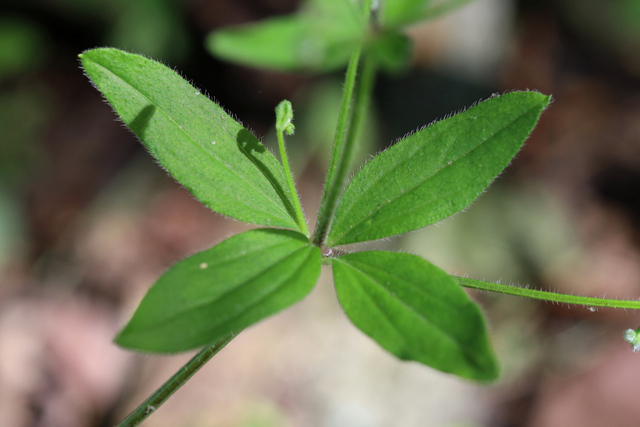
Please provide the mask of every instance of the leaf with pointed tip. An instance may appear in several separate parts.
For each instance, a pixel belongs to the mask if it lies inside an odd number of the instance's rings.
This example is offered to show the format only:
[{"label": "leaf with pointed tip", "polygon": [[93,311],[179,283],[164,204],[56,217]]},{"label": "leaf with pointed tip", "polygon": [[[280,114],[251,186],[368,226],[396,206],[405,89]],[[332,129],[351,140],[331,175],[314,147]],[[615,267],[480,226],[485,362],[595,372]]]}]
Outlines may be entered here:
[{"label": "leaf with pointed tip", "polygon": [[401,359],[417,361],[444,372],[454,374],[464,378],[483,381],[495,380],[499,372],[498,366],[490,347],[483,317],[479,308],[469,298],[459,285],[444,271],[415,255],[378,251],[352,253],[331,260],[337,294],[344,311],[355,325],[384,348]]},{"label": "leaf with pointed tip", "polygon": [[348,185],[339,203],[326,243],[331,246],[374,240],[404,233],[430,225],[465,208],[477,198],[509,163],[523,144],[537,122],[540,115],[550,101],[550,97],[536,92],[512,92],[480,103],[461,113],[435,123],[403,139],[365,164]]},{"label": "leaf with pointed tip", "polygon": [[212,32],[208,37],[205,44],[211,54],[223,59],[250,66],[290,72],[299,71],[329,71],[346,65],[352,50],[364,39],[364,27],[360,13],[352,1],[345,0],[314,0],[308,2],[302,10],[296,14],[271,18],[255,23],[229,27]]},{"label": "leaf with pointed tip", "polygon": [[282,166],[268,150],[247,130],[220,107],[168,67],[142,56],[110,48],[87,50],[80,57],[83,68],[96,87],[100,90],[122,120],[140,139],[150,152],[171,175],[209,208],[224,215],[252,223],[298,229],[293,203]]},{"label": "leaf with pointed tip", "polygon": [[127,348],[151,352],[169,353],[189,350],[215,342],[241,330],[303,299],[311,290],[319,277],[321,265],[321,255],[319,249],[311,244],[306,237],[295,231],[278,229],[256,229],[234,236],[211,248],[178,262],[165,273],[148,292],[130,321],[115,339],[116,343]]}]

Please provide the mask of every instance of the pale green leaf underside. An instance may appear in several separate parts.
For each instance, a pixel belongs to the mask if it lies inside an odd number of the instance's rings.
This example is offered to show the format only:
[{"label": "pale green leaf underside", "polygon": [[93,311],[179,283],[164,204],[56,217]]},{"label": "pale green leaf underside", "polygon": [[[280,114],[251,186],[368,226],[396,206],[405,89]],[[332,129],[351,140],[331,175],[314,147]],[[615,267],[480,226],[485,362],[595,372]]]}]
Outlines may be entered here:
[{"label": "pale green leaf underside", "polygon": [[319,277],[321,266],[321,255],[318,248],[310,244],[306,237],[294,231],[277,229],[258,229],[236,235],[209,249],[177,263],[166,272],[147,293],[131,320],[117,337],[116,342],[123,347],[152,352],[169,353],[189,350],[221,340],[232,333],[236,333],[304,298],[311,290]]},{"label": "pale green leaf underside", "polygon": [[508,164],[518,151],[534,127],[542,111],[550,101],[550,97],[536,92],[512,92],[480,103],[464,112],[433,124],[407,137],[369,161],[352,179],[341,198],[326,243],[332,246],[378,239],[400,234],[427,226],[445,218],[465,208],[476,199]]},{"label": "pale green leaf underside", "polygon": [[364,28],[358,11],[350,1],[340,0],[323,0],[308,3],[302,11],[294,15],[280,16],[255,23],[225,28],[213,32],[207,37],[206,45],[211,54],[223,59],[250,66],[268,68],[280,71],[327,71],[343,66],[347,62],[351,52],[363,38]]},{"label": "pale green leaf underside", "polygon": [[356,326],[390,352],[401,359],[417,361],[444,372],[455,374],[464,378],[485,381],[494,380],[498,375],[498,366],[490,347],[482,314],[477,306],[448,274],[418,256],[402,253],[373,251],[348,254],[331,260],[337,295],[346,314]]},{"label": "pale green leaf underside", "polygon": [[252,223],[298,229],[291,195],[287,186],[282,166],[268,150],[248,131],[216,104],[172,70],[156,61],[115,49],[105,48],[86,51],[80,56],[83,68],[96,87],[100,90],[126,125],[138,136],[150,152],[171,175],[209,208],[224,215]]}]

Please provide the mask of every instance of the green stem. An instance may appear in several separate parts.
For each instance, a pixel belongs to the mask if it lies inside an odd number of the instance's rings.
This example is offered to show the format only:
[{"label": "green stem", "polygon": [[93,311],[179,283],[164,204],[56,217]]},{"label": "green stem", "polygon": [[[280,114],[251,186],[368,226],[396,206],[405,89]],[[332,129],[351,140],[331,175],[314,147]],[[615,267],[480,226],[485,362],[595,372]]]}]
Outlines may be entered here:
[{"label": "green stem", "polygon": [[309,236],[309,230],[303,213],[302,208],[290,168],[284,142],[284,131],[277,127],[277,135],[281,160],[284,168],[290,192],[294,200],[294,208],[299,226],[302,232],[307,236]]},{"label": "green stem", "polygon": [[[351,55],[346,74],[341,104],[331,157],[330,163],[326,178],[314,234],[313,243],[319,246],[324,243],[343,188],[350,161],[353,154],[355,142],[360,132],[355,125],[361,126],[363,120],[358,117],[358,122],[354,123],[357,115],[366,113],[367,105],[359,105],[363,100],[368,101],[369,97],[357,96],[354,114],[350,116],[350,109],[353,97],[353,92],[356,85],[357,70],[362,48],[362,43],[354,49]],[[368,23],[371,11],[372,0],[364,0],[363,9],[365,21]]]},{"label": "green stem", "polygon": [[337,168],[343,153],[343,142],[349,120],[349,112],[356,80],[357,69],[361,51],[361,46],[358,46],[351,55],[346,74],[337,126],[336,129],[330,163],[326,178],[314,234],[314,244],[321,245],[328,231],[329,225],[334,212],[342,185],[336,182],[335,177]]},{"label": "green stem", "polygon": [[200,351],[191,359],[187,363],[140,405],[124,420],[117,427],[131,427],[136,426],[143,422],[149,415],[154,412],[178,389],[183,385],[207,362],[231,341],[236,336],[232,334],[221,341],[211,346],[206,347]]},{"label": "green stem", "polygon": [[488,282],[456,276],[452,276],[462,286],[470,288],[529,298],[543,300],[551,302],[581,305],[592,307],[603,307],[633,309],[640,309],[640,301],[608,299],[594,297],[590,297],[571,295],[525,288]]},{"label": "green stem", "polygon": [[[339,190],[343,188],[349,172],[351,169],[353,159],[366,119],[369,107],[375,79],[377,65],[375,59],[370,55],[365,55],[362,64],[360,74],[360,80],[356,88],[351,126],[349,127],[344,146],[342,160],[338,165],[335,177],[335,181],[340,184]],[[323,243],[330,228],[330,223],[329,226],[325,231],[325,235],[321,237]],[[332,219],[337,207],[337,203],[330,215]]]}]

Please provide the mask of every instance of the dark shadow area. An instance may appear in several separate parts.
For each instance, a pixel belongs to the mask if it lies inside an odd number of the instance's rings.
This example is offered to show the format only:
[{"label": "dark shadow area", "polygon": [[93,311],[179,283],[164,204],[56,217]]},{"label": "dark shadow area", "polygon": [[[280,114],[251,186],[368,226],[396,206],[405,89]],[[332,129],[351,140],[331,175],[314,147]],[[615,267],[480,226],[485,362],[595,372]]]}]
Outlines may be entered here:
[{"label": "dark shadow area", "polygon": [[146,105],[138,114],[129,124],[127,124],[130,129],[142,140],[143,140],[151,118],[155,113],[156,107],[152,105]]},{"label": "dark shadow area", "polygon": [[245,129],[241,129],[236,136],[237,143],[240,150],[260,171],[268,180],[284,204],[290,216],[295,219],[296,217],[295,211],[282,187],[269,169],[254,153],[264,153],[266,149],[257,139],[252,133]]}]

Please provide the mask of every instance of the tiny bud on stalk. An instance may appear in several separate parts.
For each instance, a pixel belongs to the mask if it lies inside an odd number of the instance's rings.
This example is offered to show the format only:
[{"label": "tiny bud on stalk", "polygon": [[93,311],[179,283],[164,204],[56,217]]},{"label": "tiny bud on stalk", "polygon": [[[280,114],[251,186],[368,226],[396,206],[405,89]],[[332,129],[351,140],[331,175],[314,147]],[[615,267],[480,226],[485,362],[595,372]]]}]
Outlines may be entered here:
[{"label": "tiny bud on stalk", "polygon": [[636,329],[638,330],[628,329],[624,332],[624,340],[631,344],[634,352],[640,352],[640,328]]},{"label": "tiny bud on stalk", "polygon": [[278,105],[275,110],[276,114],[276,127],[278,131],[285,133],[288,135],[293,135],[296,127],[292,124],[293,116],[293,111],[291,102],[287,100],[282,100]]}]

